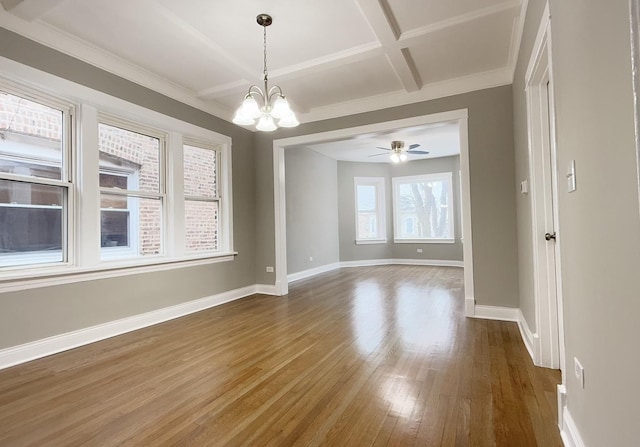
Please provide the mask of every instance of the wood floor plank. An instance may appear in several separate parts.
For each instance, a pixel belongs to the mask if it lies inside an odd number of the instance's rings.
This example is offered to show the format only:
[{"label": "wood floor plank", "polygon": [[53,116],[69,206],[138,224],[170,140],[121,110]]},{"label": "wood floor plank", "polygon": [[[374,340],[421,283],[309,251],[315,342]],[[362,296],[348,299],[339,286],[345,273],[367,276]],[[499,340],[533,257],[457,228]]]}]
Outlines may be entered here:
[{"label": "wood floor plank", "polygon": [[415,266],[381,266],[338,270],[290,284],[290,294],[284,297],[257,295],[144,329],[0,371],[0,446],[167,446],[182,445],[215,446],[467,446],[562,446],[556,423],[555,387],[560,380],[560,372],[535,367],[528,356],[515,323],[465,319],[462,269]]}]

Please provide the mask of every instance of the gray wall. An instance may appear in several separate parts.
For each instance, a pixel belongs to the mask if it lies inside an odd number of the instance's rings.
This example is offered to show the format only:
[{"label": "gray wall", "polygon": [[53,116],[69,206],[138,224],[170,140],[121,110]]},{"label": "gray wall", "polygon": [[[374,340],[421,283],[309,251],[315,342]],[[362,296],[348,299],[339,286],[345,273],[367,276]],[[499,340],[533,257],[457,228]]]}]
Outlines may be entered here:
[{"label": "gray wall", "polygon": [[[348,261],[397,258],[402,259],[451,260],[462,261],[461,225],[460,208],[459,173],[459,156],[417,160],[401,164],[381,163],[370,163],[338,162],[339,205],[340,215],[340,261]],[[393,199],[392,178],[397,177],[434,173],[453,172],[453,196],[455,207],[454,219],[455,237],[455,244],[393,244]],[[381,244],[355,244],[355,206],[354,177],[385,177],[385,196],[387,243]],[[417,253],[417,248],[422,248],[424,253]]]},{"label": "gray wall", "polygon": [[[638,353],[640,302],[640,230],[634,133],[628,1],[605,2],[598,0],[563,0],[551,2],[553,67],[555,83],[557,141],[559,174],[561,179],[572,159],[576,164],[577,191],[568,194],[560,181],[559,203],[561,263],[568,393],[567,406],[587,446],[635,446],[640,436],[638,417],[640,358]],[[514,86],[515,120],[518,175],[522,176],[528,168],[525,137],[526,121],[523,106],[523,72],[519,69]],[[528,36],[521,50],[520,63],[528,59],[532,28],[538,28],[543,1],[530,1],[527,20]],[[580,360],[585,369],[585,389],[581,388],[572,372],[574,356]],[[523,283],[522,308],[531,308],[530,279]],[[525,213],[519,221],[518,233],[527,232]],[[521,263],[521,278],[528,278],[530,266]],[[526,212],[527,204],[518,204]],[[521,258],[529,257],[528,253],[521,253]]]},{"label": "gray wall", "polygon": [[339,262],[338,233],[338,192],[337,161],[306,148],[285,149],[286,226],[287,234],[287,273],[291,274],[325,265]]},{"label": "gray wall", "polygon": [[258,205],[256,219],[256,270],[258,283],[271,284],[275,283],[275,275],[263,273],[266,265],[274,265],[275,251],[273,201],[273,140],[292,136],[303,135],[459,109],[469,109],[469,144],[472,230],[473,238],[475,298],[478,304],[511,307],[518,307],[518,275],[516,222],[512,101],[511,86],[503,86],[409,105],[305,124],[293,129],[280,129],[271,134],[255,134],[256,197]]},{"label": "gray wall", "polygon": [[234,140],[232,149],[234,209],[234,234],[235,248],[239,253],[234,261],[209,265],[136,275],[0,294],[0,349],[177,304],[255,283],[255,171],[252,133],[213,116],[22,37],[0,27],[0,55],[156,111],[229,136]]}]

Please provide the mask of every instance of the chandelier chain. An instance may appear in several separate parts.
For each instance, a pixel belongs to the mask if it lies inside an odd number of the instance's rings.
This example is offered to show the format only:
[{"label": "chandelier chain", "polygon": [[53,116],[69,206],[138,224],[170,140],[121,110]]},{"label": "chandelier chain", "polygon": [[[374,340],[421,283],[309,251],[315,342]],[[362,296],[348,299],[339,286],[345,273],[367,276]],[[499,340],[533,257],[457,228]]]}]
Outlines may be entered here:
[{"label": "chandelier chain", "polygon": [[264,72],[264,79],[266,83],[268,74],[267,68],[267,45],[266,30],[266,26],[263,26],[263,37],[264,57],[264,69],[263,74]]}]

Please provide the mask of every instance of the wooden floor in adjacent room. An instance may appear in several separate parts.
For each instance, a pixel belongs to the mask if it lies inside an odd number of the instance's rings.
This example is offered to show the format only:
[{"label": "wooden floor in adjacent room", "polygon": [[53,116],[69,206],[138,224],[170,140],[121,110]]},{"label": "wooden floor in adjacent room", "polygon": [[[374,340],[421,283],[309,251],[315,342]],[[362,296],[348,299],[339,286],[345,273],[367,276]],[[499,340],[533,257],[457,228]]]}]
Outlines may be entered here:
[{"label": "wooden floor in adjacent room", "polygon": [[0,446],[164,446],[466,446],[553,447],[562,445],[556,424],[556,386],[560,379],[560,372],[534,367],[525,349],[516,324],[464,318],[462,269],[406,266],[383,266],[338,270],[291,284],[288,297],[257,295],[114,338],[0,371]]}]

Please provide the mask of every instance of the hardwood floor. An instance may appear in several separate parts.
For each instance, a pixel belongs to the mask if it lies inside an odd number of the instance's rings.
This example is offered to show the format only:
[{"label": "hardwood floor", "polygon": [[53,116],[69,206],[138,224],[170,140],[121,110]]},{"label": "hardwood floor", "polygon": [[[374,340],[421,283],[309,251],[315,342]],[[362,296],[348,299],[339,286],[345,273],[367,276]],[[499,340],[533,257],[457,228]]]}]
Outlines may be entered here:
[{"label": "hardwood floor", "polygon": [[288,297],[258,295],[155,326],[0,371],[0,446],[107,446],[124,445],[147,446],[176,445],[215,446],[562,446],[557,427],[555,387],[560,380],[560,372],[534,367],[524,347],[515,323],[468,319],[463,316],[462,269],[450,268],[387,266],[340,270],[291,284]]}]

